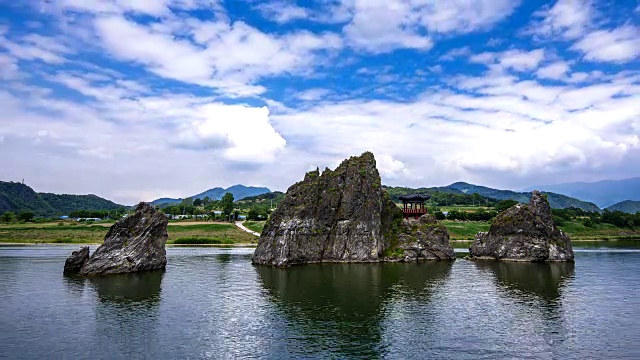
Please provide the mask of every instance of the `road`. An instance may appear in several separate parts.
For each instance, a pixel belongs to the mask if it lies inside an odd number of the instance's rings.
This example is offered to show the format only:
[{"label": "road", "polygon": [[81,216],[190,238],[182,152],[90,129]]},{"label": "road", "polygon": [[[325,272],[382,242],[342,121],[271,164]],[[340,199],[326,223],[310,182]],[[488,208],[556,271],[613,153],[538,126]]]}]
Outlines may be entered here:
[{"label": "road", "polygon": [[236,221],[235,224],[237,227],[246,232],[256,236],[260,236],[260,234],[247,228],[243,225],[243,221]]}]

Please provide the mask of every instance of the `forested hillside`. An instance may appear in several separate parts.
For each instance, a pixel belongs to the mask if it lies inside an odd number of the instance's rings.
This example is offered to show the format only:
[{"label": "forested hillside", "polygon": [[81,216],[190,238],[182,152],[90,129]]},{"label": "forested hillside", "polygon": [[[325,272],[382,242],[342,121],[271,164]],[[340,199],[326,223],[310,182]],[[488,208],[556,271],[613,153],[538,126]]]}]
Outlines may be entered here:
[{"label": "forested hillside", "polygon": [[8,182],[0,181],[0,213],[9,212],[19,213],[20,212],[31,212],[38,216],[55,216],[68,215],[70,212],[78,210],[103,210],[116,209],[123,206],[99,197],[95,195],[70,195],[66,194],[62,195],[47,193],[38,193],[28,186],[24,184],[16,182]]}]

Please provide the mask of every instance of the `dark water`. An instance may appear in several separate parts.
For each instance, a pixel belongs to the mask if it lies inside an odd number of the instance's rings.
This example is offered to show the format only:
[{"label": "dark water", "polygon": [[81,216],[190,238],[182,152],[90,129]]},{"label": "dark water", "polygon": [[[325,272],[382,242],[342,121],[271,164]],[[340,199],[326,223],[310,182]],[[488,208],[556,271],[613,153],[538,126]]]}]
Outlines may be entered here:
[{"label": "dark water", "polygon": [[252,249],[169,248],[167,272],[85,279],[63,277],[61,273],[65,257],[76,247],[0,247],[0,357],[15,359],[115,359],[286,358],[447,358],[451,359],[542,358],[640,358],[640,251],[624,249],[592,249],[577,252],[576,264],[529,264],[457,261],[452,263],[392,264],[322,264],[291,268],[285,270],[251,266],[249,260]]}]

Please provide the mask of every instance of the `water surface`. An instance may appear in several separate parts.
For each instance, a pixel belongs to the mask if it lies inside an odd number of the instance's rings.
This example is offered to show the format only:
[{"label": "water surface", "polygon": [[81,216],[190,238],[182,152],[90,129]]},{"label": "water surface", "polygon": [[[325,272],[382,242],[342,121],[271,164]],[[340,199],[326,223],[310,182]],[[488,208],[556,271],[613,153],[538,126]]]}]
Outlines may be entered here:
[{"label": "water surface", "polygon": [[254,249],[168,248],[168,267],[165,271],[87,279],[62,276],[63,259],[76,247],[56,246],[33,246],[25,247],[0,247],[0,357],[19,359],[65,358],[73,359],[300,358],[441,358],[445,359],[546,358],[640,358],[640,326],[637,321],[640,307],[640,251],[636,249],[577,248],[575,264],[531,264],[463,261],[410,264],[318,264],[282,269],[251,266],[249,257]]}]

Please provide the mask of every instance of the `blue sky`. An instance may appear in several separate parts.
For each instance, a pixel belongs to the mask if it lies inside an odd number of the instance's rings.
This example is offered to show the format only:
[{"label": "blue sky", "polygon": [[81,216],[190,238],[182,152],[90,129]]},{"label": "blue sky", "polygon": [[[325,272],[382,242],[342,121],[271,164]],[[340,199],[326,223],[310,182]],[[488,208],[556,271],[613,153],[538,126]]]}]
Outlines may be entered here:
[{"label": "blue sky", "polygon": [[311,169],[336,166],[343,158],[373,150],[385,185],[440,186],[461,180],[501,188],[519,189],[541,184],[626,178],[640,175],[640,2],[587,0],[529,1],[499,0],[312,1],[136,0],[49,0],[0,3],[0,180],[24,180],[36,190],[61,193],[94,193],[125,204],[167,196],[188,196],[208,188],[242,183],[284,190]]}]

